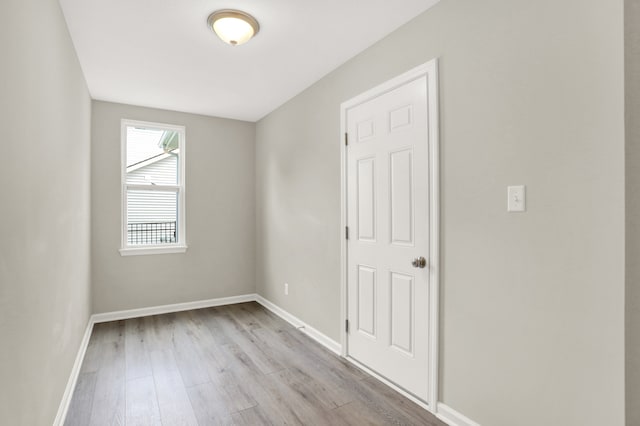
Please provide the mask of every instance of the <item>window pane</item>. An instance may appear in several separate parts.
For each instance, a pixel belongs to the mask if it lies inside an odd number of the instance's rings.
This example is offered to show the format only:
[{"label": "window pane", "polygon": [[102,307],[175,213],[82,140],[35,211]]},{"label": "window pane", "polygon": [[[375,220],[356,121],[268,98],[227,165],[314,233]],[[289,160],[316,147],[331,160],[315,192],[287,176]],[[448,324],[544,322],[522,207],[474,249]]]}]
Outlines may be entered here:
[{"label": "window pane", "polygon": [[127,245],[156,245],[177,243],[178,239],[177,218],[178,192],[135,190],[127,190]]},{"label": "window pane", "polygon": [[175,131],[143,128],[127,126],[126,155],[126,183],[133,184],[166,185],[176,185],[178,181],[179,133]]}]

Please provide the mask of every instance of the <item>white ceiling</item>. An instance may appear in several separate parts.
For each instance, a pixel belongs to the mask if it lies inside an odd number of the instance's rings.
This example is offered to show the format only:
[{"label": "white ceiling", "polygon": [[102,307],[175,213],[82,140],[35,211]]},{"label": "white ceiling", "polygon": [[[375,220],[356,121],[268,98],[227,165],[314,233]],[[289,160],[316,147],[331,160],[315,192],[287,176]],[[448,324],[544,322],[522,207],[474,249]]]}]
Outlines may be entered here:
[{"label": "white ceiling", "polygon": [[[226,0],[60,0],[64,13],[91,95],[95,99],[252,121],[258,120],[352,57],[435,4],[439,0]],[[235,47],[223,44],[206,25],[207,16],[213,11],[226,8],[240,9],[255,16],[261,24],[260,33],[247,44]]]}]

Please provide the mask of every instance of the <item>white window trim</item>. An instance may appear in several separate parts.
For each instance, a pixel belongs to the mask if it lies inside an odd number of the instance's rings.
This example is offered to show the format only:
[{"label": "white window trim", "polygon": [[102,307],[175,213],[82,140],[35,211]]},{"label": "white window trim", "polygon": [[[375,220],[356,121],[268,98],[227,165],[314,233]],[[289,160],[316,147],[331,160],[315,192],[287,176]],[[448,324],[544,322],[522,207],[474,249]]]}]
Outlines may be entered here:
[{"label": "white window trim", "polygon": [[[186,242],[185,199],[185,147],[186,131],[184,126],[134,120],[122,119],[121,124],[121,247],[119,251],[122,256],[180,253],[185,253],[188,247]],[[130,126],[154,128],[175,131],[179,134],[179,148],[180,152],[179,159],[178,182],[177,186],[126,184],[126,129]],[[169,191],[178,191],[178,241],[174,244],[131,246],[127,246],[127,208],[126,195],[128,189],[134,189]]]}]

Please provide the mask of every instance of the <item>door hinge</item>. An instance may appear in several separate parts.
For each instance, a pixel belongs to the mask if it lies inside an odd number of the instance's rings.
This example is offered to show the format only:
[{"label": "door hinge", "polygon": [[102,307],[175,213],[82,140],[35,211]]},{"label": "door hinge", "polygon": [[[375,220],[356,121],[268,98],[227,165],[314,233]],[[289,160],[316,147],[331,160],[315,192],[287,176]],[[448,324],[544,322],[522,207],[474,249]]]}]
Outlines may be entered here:
[{"label": "door hinge", "polygon": [[349,226],[345,227],[345,236],[348,241],[349,237],[349,227],[347,227]]},{"label": "door hinge", "polygon": [[345,330],[347,334],[349,331],[349,320],[347,320],[349,319],[345,320]]},{"label": "door hinge", "polygon": [[345,133],[345,146],[348,146],[348,133]]}]

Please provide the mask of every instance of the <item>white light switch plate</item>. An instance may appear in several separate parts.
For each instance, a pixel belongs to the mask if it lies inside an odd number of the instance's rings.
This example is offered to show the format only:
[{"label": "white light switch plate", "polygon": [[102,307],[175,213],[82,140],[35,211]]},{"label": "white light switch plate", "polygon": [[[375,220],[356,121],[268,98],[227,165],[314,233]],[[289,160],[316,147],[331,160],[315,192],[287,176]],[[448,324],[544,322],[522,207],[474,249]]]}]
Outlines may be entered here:
[{"label": "white light switch plate", "polygon": [[507,212],[522,212],[526,211],[526,194],[524,184],[519,186],[508,186],[508,199]]}]

